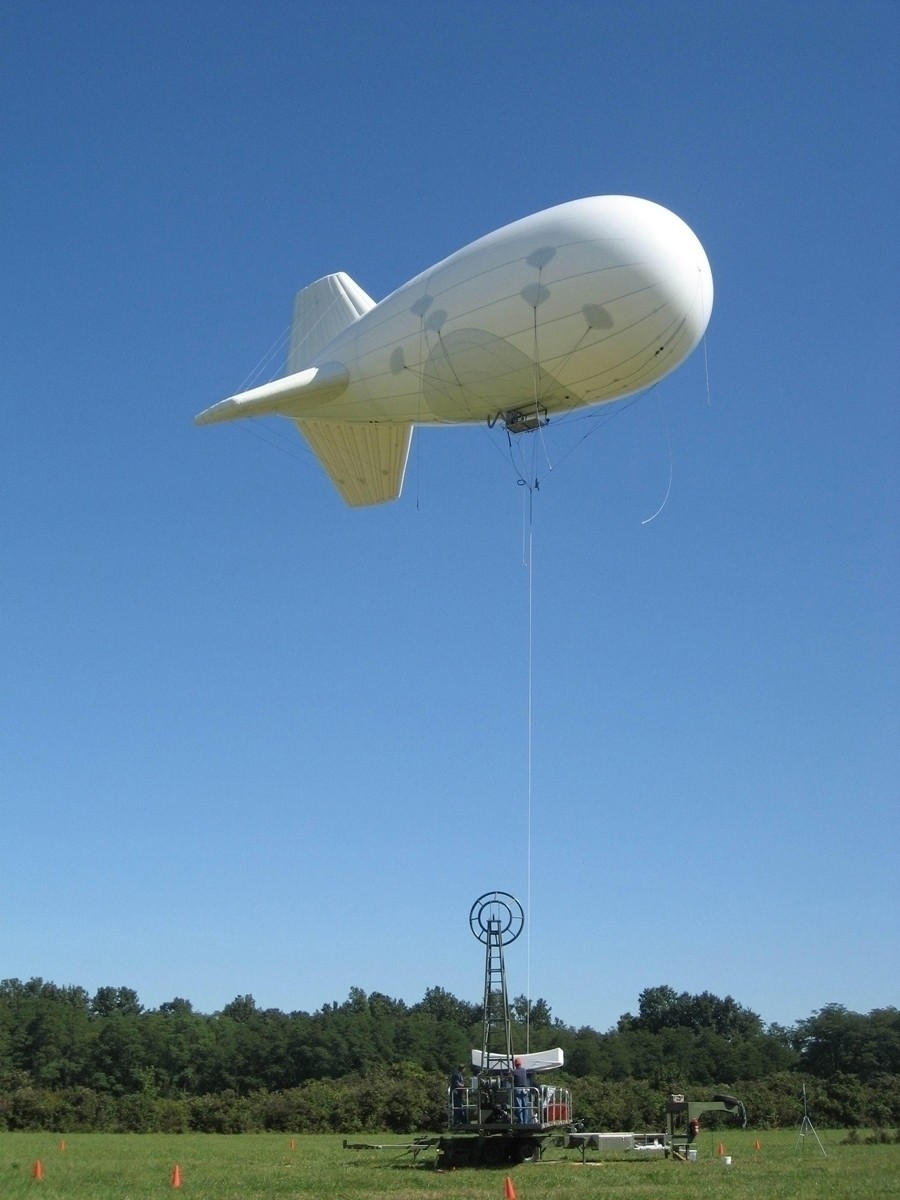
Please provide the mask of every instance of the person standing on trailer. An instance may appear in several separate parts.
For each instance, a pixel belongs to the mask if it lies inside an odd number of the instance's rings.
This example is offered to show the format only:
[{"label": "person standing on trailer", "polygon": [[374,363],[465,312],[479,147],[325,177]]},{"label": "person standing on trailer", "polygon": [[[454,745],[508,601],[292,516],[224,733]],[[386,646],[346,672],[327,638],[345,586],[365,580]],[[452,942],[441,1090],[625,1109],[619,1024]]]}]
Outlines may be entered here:
[{"label": "person standing on trailer", "polygon": [[466,1088],[463,1064],[458,1064],[451,1076],[450,1084],[452,1113],[452,1123],[456,1125],[463,1124],[465,1120],[465,1096]]},{"label": "person standing on trailer", "polygon": [[514,1088],[516,1120],[518,1124],[532,1124],[530,1098],[530,1079],[520,1057],[515,1057],[512,1075]]}]

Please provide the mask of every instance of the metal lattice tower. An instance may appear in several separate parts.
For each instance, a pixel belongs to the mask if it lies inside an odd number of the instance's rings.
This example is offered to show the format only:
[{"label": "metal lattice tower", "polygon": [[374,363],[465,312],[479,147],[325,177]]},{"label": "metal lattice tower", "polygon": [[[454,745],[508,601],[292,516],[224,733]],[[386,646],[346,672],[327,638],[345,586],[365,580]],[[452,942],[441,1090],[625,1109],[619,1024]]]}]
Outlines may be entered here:
[{"label": "metal lattice tower", "polygon": [[477,899],[470,912],[470,926],[477,939],[485,944],[485,967],[482,1052],[481,1066],[484,1071],[500,1063],[504,1069],[511,1070],[513,1059],[511,1027],[506,981],[503,947],[517,938],[525,922],[521,904],[512,896],[502,892],[490,892]]}]

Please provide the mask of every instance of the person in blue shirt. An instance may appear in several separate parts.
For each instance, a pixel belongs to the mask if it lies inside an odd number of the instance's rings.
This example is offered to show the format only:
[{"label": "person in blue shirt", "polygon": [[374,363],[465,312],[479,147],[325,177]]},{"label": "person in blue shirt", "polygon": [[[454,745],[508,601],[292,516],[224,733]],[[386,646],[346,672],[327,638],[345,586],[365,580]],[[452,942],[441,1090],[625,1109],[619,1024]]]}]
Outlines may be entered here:
[{"label": "person in blue shirt", "polygon": [[516,1121],[520,1124],[533,1124],[530,1100],[530,1089],[531,1081],[520,1057],[515,1057],[512,1078],[514,1087],[516,1115]]}]

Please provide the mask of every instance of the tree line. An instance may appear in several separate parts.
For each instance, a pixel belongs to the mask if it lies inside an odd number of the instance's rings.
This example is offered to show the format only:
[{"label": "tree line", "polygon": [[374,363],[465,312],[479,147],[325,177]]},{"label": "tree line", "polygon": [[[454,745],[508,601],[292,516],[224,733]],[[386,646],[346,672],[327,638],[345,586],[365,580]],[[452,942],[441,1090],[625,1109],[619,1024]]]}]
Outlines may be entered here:
[{"label": "tree line", "polygon": [[[131,988],[103,986],[93,995],[79,987],[13,979],[0,982],[0,1129],[104,1129],[239,1132],[256,1129],[350,1132],[381,1129],[402,1132],[443,1128],[448,1071],[480,1045],[482,1008],[435,986],[415,1005],[354,987],[345,1002],[328,1004],[312,1013],[259,1008],[251,995],[238,996],[214,1015],[197,1012],[181,997],[147,1010]],[[657,1128],[668,1092],[702,1096],[721,1087],[742,1097],[757,1128],[795,1125],[802,1082],[822,1126],[900,1126],[900,1012],[891,1007],[860,1014],[831,1003],[790,1028],[769,1024],[730,997],[682,993],[663,985],[641,992],[637,1014],[625,1013],[608,1032],[555,1020],[546,1000],[512,1000],[514,1046],[562,1047],[577,1114],[592,1128]]]}]

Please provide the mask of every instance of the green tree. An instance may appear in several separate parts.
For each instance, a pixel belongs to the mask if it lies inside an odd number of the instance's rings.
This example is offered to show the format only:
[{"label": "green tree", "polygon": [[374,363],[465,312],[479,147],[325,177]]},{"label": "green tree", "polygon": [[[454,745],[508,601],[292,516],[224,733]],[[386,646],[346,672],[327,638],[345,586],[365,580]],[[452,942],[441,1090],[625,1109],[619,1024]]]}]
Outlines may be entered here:
[{"label": "green tree", "polygon": [[639,997],[639,1016],[625,1013],[619,1020],[618,1027],[621,1032],[636,1030],[657,1033],[664,1029],[687,1028],[696,1031],[711,1031],[726,1039],[745,1038],[763,1032],[761,1017],[740,1005],[729,996],[722,999],[708,992],[692,995],[686,992],[677,994],[668,984],[643,990]]},{"label": "green tree", "polygon": [[867,1082],[881,1075],[900,1075],[900,1011],[892,1007],[874,1010],[866,1015],[850,1011],[840,1004],[829,1004],[798,1025],[796,1035],[802,1069],[823,1079],[840,1074],[853,1075]]},{"label": "green tree", "polygon": [[117,1015],[127,1017],[138,1016],[143,1010],[137,994],[133,989],[125,987],[107,987],[99,988],[90,1002],[90,1009],[93,1016],[101,1018]]},{"label": "green tree", "polygon": [[163,1014],[184,1015],[193,1013],[193,1007],[190,1001],[179,997],[177,997],[170,1001],[160,1004],[158,1011]]},{"label": "green tree", "polygon": [[256,1003],[252,995],[237,995],[229,1004],[224,1006],[220,1016],[239,1022],[249,1022],[255,1017],[258,1011]]},{"label": "green tree", "polygon": [[205,1072],[210,1059],[214,1040],[211,1019],[192,1013],[190,1005],[183,1008],[163,1005],[157,1012],[146,1014],[141,1019],[142,1036],[160,1093],[167,1097],[192,1094],[205,1090]]},{"label": "green tree", "polygon": [[437,1021],[447,1025],[454,1024],[461,1028],[467,1028],[481,1017],[481,1006],[460,1000],[451,993],[440,987],[433,987],[426,990],[423,1000],[409,1010],[414,1013],[422,1013]]},{"label": "green tree", "polygon": [[137,1020],[120,1014],[106,1019],[103,1023],[95,1042],[91,1066],[91,1085],[101,1091],[106,1091],[115,1096],[136,1093],[146,1089],[147,1071],[152,1068],[142,1036],[142,1030]]}]

